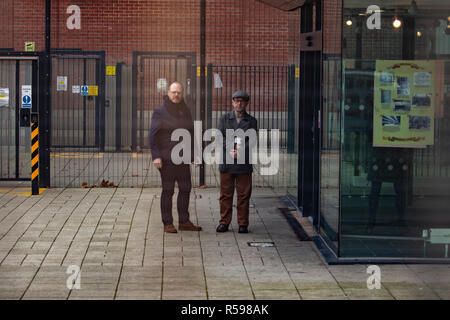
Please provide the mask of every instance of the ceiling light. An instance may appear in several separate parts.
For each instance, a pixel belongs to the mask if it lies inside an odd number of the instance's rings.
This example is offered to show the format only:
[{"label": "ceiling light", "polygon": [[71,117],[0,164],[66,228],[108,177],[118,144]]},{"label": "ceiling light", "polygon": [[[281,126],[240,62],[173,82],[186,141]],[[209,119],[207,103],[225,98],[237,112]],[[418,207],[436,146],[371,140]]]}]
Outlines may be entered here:
[{"label": "ceiling light", "polygon": [[400,21],[396,16],[393,22],[393,27],[397,29],[401,27],[402,25],[401,19]]},{"label": "ceiling light", "polygon": [[349,19],[346,21],[346,25],[350,27],[350,25],[351,27],[353,23],[351,19]]}]

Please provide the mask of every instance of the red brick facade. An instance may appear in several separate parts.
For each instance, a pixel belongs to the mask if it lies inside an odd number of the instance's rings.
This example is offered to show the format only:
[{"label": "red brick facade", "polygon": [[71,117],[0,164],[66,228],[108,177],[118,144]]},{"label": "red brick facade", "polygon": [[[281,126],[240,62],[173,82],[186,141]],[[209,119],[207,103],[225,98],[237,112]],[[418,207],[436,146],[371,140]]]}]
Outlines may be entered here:
[{"label": "red brick facade", "polygon": [[[132,51],[196,51],[199,58],[200,38],[200,0],[158,1],[109,0],[97,1],[63,0],[52,1],[51,16],[51,48],[77,48],[85,50],[106,50],[106,64],[114,64],[120,61],[131,64]],[[299,11],[285,12],[254,0],[245,1],[233,0],[207,0],[206,41],[208,63],[228,65],[283,65],[297,63],[298,53]],[[45,49],[45,0],[3,0],[0,5],[1,32],[0,39],[3,48],[13,48],[17,51],[24,51],[24,41],[35,41],[37,52]],[[65,12],[70,5],[78,5],[81,10],[81,30],[69,30],[66,25],[67,18],[71,15]]]},{"label": "red brick facade", "polygon": [[341,54],[341,42],[342,10],[342,0],[328,0],[324,1],[323,8],[323,53],[326,54]]}]

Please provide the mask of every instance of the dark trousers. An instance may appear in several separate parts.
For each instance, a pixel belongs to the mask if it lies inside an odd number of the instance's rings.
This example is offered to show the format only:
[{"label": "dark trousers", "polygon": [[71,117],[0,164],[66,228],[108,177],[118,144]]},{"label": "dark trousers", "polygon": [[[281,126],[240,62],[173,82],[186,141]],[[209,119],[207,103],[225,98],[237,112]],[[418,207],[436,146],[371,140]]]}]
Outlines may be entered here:
[{"label": "dark trousers", "polygon": [[252,186],[252,174],[238,174],[220,173],[220,213],[221,215],[220,224],[230,225],[232,218],[232,214],[234,190],[236,187],[237,195],[237,208],[238,226],[248,226],[249,222],[249,201],[251,196]]},{"label": "dark trousers", "polygon": [[[376,215],[378,207],[379,197],[383,181],[372,181],[370,193],[368,198],[369,200],[369,223],[374,224],[376,219]],[[404,182],[398,181],[400,182],[394,182],[394,188],[396,195],[395,203],[399,220],[400,219],[404,219],[405,210],[406,204],[406,186]]]},{"label": "dark trousers", "polygon": [[179,223],[186,223],[189,219],[189,210],[188,212],[191,187],[191,177],[189,165],[185,164],[178,165],[168,164],[163,164],[163,167],[159,170],[161,175],[162,184],[161,205],[161,212],[163,224],[166,225],[173,224],[172,207],[172,200],[176,181],[178,185],[179,191],[177,199],[177,207],[179,219]]}]

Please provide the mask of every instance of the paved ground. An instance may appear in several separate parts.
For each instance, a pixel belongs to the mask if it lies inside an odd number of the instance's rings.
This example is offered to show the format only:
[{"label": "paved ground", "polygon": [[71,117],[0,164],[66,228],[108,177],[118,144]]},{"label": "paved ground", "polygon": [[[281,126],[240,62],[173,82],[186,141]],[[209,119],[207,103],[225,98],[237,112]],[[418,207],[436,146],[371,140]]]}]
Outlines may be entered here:
[{"label": "paved ground", "polygon": [[[285,218],[276,208],[287,206],[269,189],[255,189],[252,201],[250,234],[238,234],[234,218],[231,232],[220,234],[215,232],[219,214],[218,203],[218,189],[195,189],[191,195],[191,219],[203,227],[203,232],[180,232],[176,234],[164,234],[160,219],[159,198],[160,188],[148,188],[46,189],[41,196],[28,196],[23,189],[3,187],[0,193],[0,299],[227,299],[450,299],[450,265],[381,265],[381,289],[367,289],[367,265],[328,266],[322,259],[312,242],[298,240]],[[81,266],[79,288],[67,289],[67,281],[75,273],[67,272],[70,266]],[[250,242],[273,242],[275,247],[248,247]]]}]

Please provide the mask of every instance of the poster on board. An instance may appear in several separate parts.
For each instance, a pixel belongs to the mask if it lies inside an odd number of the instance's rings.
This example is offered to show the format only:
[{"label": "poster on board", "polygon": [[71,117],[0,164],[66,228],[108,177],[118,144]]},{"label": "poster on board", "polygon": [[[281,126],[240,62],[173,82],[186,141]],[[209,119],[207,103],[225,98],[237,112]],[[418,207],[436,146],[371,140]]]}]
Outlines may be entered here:
[{"label": "poster on board", "polygon": [[434,144],[435,89],[434,85],[435,73],[434,61],[413,61],[377,60],[374,86],[373,147],[403,147],[420,148]]}]

